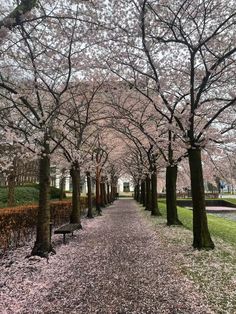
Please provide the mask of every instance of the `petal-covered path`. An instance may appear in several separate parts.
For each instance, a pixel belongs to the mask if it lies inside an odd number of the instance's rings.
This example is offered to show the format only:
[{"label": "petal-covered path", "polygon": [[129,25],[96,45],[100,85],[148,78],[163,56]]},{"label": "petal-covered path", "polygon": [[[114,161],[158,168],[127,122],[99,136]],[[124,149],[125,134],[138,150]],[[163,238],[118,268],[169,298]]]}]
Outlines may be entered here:
[{"label": "petal-covered path", "polygon": [[23,258],[27,254],[26,247],[13,251],[6,260],[0,261],[2,270],[0,277],[0,313],[79,313],[89,314],[94,313],[109,314],[148,313],[212,313],[205,305],[203,298],[195,288],[192,282],[187,279],[177,270],[174,252],[169,246],[162,242],[160,237],[150,224],[141,214],[134,200],[119,200],[104,210],[102,216],[91,220],[84,220],[83,230],[77,232],[64,246],[59,235],[54,238],[57,254],[50,257],[49,262],[44,259],[33,257],[29,259]]}]

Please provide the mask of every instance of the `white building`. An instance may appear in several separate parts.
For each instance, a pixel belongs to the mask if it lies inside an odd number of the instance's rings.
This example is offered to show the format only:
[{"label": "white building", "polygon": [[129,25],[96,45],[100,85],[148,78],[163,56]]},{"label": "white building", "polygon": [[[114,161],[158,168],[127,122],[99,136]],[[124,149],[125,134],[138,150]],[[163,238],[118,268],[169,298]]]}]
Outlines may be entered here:
[{"label": "white building", "polygon": [[[125,175],[118,179],[117,187],[117,191],[120,197],[121,196],[132,196],[132,195],[134,191],[134,187],[131,176]],[[72,184],[70,175],[67,175],[65,179],[65,191],[70,192],[72,192]],[[80,182],[81,188],[81,193],[85,195],[87,194],[87,189],[86,178],[82,177]],[[54,178],[54,185],[59,188],[60,182],[60,174],[56,174]],[[95,182],[93,179],[92,184],[92,192],[95,193]]]},{"label": "white building", "polygon": [[134,186],[131,177],[127,176],[123,176],[118,179],[117,189],[119,196],[132,196],[132,195],[134,191]]}]

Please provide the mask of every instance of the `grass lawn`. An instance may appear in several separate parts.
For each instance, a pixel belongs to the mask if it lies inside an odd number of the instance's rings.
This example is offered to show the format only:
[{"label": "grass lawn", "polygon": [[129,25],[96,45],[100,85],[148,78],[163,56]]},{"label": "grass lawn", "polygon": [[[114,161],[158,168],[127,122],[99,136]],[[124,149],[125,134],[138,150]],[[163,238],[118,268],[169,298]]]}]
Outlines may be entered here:
[{"label": "grass lawn", "polygon": [[[21,186],[15,188],[15,195],[16,205],[20,205],[27,204],[37,203],[39,196],[39,190],[35,187],[27,187]],[[0,208],[8,207],[7,206],[7,199],[8,189],[5,187],[1,187],[0,190]]]},{"label": "grass lawn", "polygon": [[[18,205],[31,204],[38,203],[39,197],[39,188],[37,184],[32,184],[32,186],[17,186],[15,189],[15,194],[16,206]],[[0,208],[4,208],[7,207],[7,197],[8,191],[7,187],[0,187]],[[59,189],[54,187],[51,187],[50,192],[50,198],[53,199],[58,199],[59,197]]]},{"label": "grass lawn", "polygon": [[235,199],[233,198],[222,198],[219,200],[224,200],[234,204],[236,204],[236,197]]},{"label": "grass lawn", "polygon": [[190,248],[192,240],[192,211],[186,208],[178,207],[179,218],[182,222],[184,227],[167,227],[166,222],[166,207],[165,200],[160,200],[159,205],[160,210],[163,216],[153,219],[147,211],[143,211],[143,214],[149,219],[160,234],[160,238],[163,238],[171,244],[166,244],[176,248],[176,255],[179,259],[177,265],[182,272],[195,283],[198,288],[200,293],[203,293],[213,313],[218,314],[230,314],[236,313],[236,225],[236,221],[231,221],[208,213],[208,222],[211,235],[216,246],[214,250],[195,250]]},{"label": "grass lawn", "polygon": [[[227,242],[231,244],[236,245],[236,221],[231,221],[227,219],[219,217],[217,217],[211,214],[208,214],[208,223],[210,232],[212,236],[218,237]],[[192,211],[188,209],[182,207],[178,207],[178,213],[180,221],[181,221],[186,228],[192,230]],[[159,203],[160,210],[163,216],[166,216],[166,206],[164,201],[160,202]],[[236,200],[234,200],[234,203],[236,203]]]}]

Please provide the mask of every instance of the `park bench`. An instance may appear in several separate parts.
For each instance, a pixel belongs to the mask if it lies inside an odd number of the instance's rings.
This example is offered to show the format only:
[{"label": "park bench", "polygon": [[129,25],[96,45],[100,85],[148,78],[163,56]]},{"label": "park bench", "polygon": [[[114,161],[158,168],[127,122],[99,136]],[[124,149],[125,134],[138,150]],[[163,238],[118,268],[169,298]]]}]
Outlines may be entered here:
[{"label": "park bench", "polygon": [[66,243],[65,238],[66,234],[67,234],[71,233],[73,237],[73,232],[76,230],[81,229],[81,225],[77,223],[69,223],[71,224],[67,224],[62,226],[54,231],[54,234],[63,234],[63,241],[64,245]]}]

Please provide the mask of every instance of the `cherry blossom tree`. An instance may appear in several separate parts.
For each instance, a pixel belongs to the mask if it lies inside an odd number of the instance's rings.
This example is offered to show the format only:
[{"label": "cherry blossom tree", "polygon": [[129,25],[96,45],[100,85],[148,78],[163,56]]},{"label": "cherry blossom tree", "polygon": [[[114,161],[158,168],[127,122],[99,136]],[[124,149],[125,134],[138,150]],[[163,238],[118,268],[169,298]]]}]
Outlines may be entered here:
[{"label": "cherry blossom tree", "polygon": [[[90,80],[92,81],[82,81],[77,84],[75,88],[70,88],[67,92],[66,97],[67,99],[61,108],[61,117],[64,127],[61,134],[56,134],[54,141],[59,144],[59,145],[62,150],[63,154],[70,165],[70,173],[72,181],[72,210],[70,222],[73,223],[77,223],[81,225],[80,200],[80,187],[82,167],[86,168],[85,172],[90,183],[90,170],[87,163],[91,164],[92,152],[95,141],[94,133],[96,132],[97,127],[96,122],[101,118],[99,108],[100,108],[98,99],[102,83]],[[91,218],[91,195],[89,195],[90,209],[88,216]],[[91,188],[89,184],[89,191]]]},{"label": "cherry blossom tree", "polygon": [[20,0],[22,1],[18,1],[14,8],[10,7],[11,8],[6,8],[5,6],[1,5],[2,6],[1,11],[5,16],[0,20],[0,31],[1,35],[4,35],[4,28],[7,29],[11,30],[15,27],[21,24],[25,17],[32,9],[36,7],[38,1],[36,0]]},{"label": "cherry blossom tree", "polygon": [[[147,2],[143,4],[143,28],[145,27],[145,20],[146,8],[151,13],[162,28],[161,33],[154,34],[154,42],[160,44],[169,45],[171,54],[178,58],[169,64],[172,66],[165,68],[170,70],[172,75],[181,75],[181,81],[187,84],[185,89],[177,83],[180,95],[186,102],[182,105],[183,110],[188,113],[188,120],[189,125],[186,129],[179,123],[180,128],[185,132],[185,139],[189,145],[188,150],[189,161],[191,177],[191,186],[193,201],[193,229],[194,235],[193,246],[197,248],[213,248],[214,246],[209,234],[205,210],[203,178],[201,160],[201,149],[207,145],[208,139],[217,135],[211,132],[211,127],[222,113],[235,104],[236,99],[235,94],[231,92],[233,87],[231,79],[231,74],[235,67],[234,57],[236,49],[231,40],[231,35],[234,30],[235,13],[230,3],[225,7],[225,2],[221,1],[218,7],[214,6],[214,1],[202,1],[197,5],[187,1],[172,8],[173,2],[169,2],[166,6],[161,4],[157,7],[151,5]],[[147,45],[150,33],[147,34],[143,29],[143,46]],[[147,48],[146,55],[152,58],[150,50]],[[224,15],[218,15],[220,6],[222,8]],[[201,16],[197,12],[202,12]]]},{"label": "cherry blossom tree", "polygon": [[[166,182],[167,204],[167,224],[170,225],[180,224],[177,213],[176,196],[177,165],[186,154],[186,151],[174,130],[173,113],[170,115],[170,119],[168,125],[165,121],[166,119],[159,112],[155,112],[151,106],[150,101],[132,89],[127,92],[125,88],[125,84],[123,84],[123,89],[119,89],[111,90],[111,94],[107,100],[110,106],[114,108],[114,118],[118,119],[120,125],[123,133],[127,134],[127,130],[132,127],[133,130],[137,129],[138,134],[136,138],[143,134],[150,144],[147,151],[150,165],[157,163],[151,161],[151,160],[155,154],[161,155],[166,167]],[[145,203],[144,194],[145,185],[143,179],[141,185],[142,202]],[[148,175],[145,182],[149,191],[149,176]],[[140,145],[146,141],[142,138]],[[150,170],[150,174],[155,172],[155,168],[154,171]],[[153,185],[155,179],[153,174]],[[117,129],[117,123],[114,123],[114,124]],[[153,166],[149,166],[151,170]],[[154,150],[157,153],[153,154]]]},{"label": "cherry blossom tree", "polygon": [[[16,130],[18,141],[24,143],[25,147],[37,154],[39,158],[40,177],[39,178],[40,186],[39,207],[36,242],[32,251],[33,255],[47,256],[52,249],[50,242],[50,220],[49,201],[50,171],[50,156],[58,147],[63,138],[55,142],[55,135],[61,133],[60,115],[63,105],[67,100],[65,93],[72,85],[76,86],[76,78],[79,72],[83,76],[83,66],[80,61],[82,55],[84,60],[90,56],[87,52],[92,43],[88,44],[87,40],[92,31],[91,27],[86,27],[86,23],[79,21],[79,6],[73,7],[74,18],[66,19],[67,12],[71,13],[71,8],[66,5],[60,8],[50,3],[44,7],[47,12],[52,5],[51,17],[46,19],[36,18],[26,24],[22,23],[15,30],[11,37],[5,39],[4,46],[6,53],[6,58],[1,64],[0,96],[4,101],[4,109],[9,113],[6,124],[12,129]],[[64,18],[58,18],[58,14],[64,8]]]},{"label": "cherry blossom tree", "polygon": [[[142,120],[144,116],[141,111],[141,121],[139,121],[138,116],[135,116],[134,111],[132,117],[134,122],[132,125],[128,119],[124,119],[123,112],[121,116],[117,116],[119,119],[119,123],[114,124],[110,125],[130,140],[135,146],[140,155],[137,160],[143,161],[142,160],[145,154],[144,160],[146,159],[148,166],[148,173],[151,179],[151,199],[149,203],[152,215],[159,216],[160,214],[158,207],[157,198],[157,180],[158,160],[160,156],[156,147],[151,140],[150,136],[145,131],[145,124]],[[142,177],[142,172],[138,171],[137,188],[137,200],[140,200],[139,189],[140,182]],[[126,109],[125,111],[125,116],[128,117]],[[145,187],[141,183],[142,189]],[[144,192],[141,194],[144,195]]]},{"label": "cherry blossom tree", "polygon": [[98,215],[102,215],[102,211],[101,207],[105,205],[104,202],[104,192],[103,187],[102,176],[104,169],[106,162],[107,164],[108,158],[108,148],[104,142],[103,143],[102,134],[98,133],[96,137],[96,145],[93,150],[93,160],[96,166],[96,210]]},{"label": "cherry blossom tree", "polygon": [[[210,139],[217,138],[221,132],[214,132],[213,124],[218,122],[223,112],[230,111],[235,104],[234,82],[235,56],[236,49],[234,44],[233,35],[235,31],[235,11],[231,2],[219,1],[210,0],[197,3],[190,1],[164,1],[156,2],[145,0],[140,2],[135,0],[128,3],[124,1],[120,2],[114,1],[111,9],[113,13],[113,25],[119,40],[112,38],[113,45],[108,48],[107,63],[112,71],[148,98],[158,112],[163,115],[167,123],[174,121],[178,128],[175,132],[182,140],[188,153],[191,177],[191,184],[193,203],[193,246],[198,249],[215,247],[209,233],[205,208],[201,153],[202,149],[207,146]],[[118,20],[116,12],[129,10],[129,19],[126,14]],[[158,106],[157,97],[165,106],[164,111]]]}]

